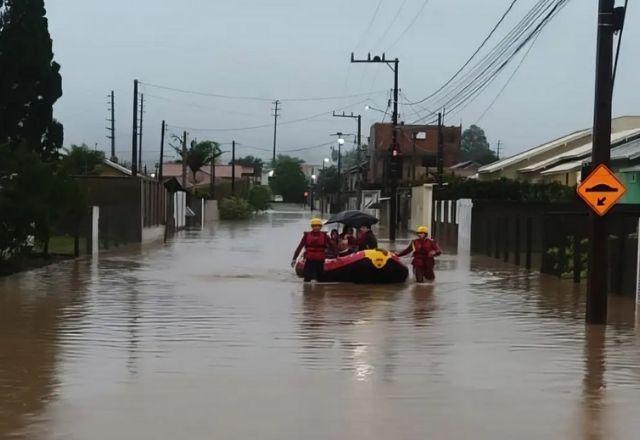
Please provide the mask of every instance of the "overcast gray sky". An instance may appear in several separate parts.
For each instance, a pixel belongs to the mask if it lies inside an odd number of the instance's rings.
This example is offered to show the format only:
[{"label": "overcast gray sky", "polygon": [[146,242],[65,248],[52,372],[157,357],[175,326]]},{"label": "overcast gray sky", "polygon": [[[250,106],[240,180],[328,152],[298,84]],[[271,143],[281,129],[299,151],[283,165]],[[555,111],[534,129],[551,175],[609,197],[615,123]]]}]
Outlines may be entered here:
[{"label": "overcast gray sky", "polygon": [[[374,92],[368,104],[385,109],[387,92],[393,85],[393,73],[384,66],[348,63],[352,50],[360,57],[386,50],[388,56],[400,58],[400,87],[410,100],[427,96],[453,74],[473,52],[506,9],[511,0],[429,0],[419,16],[424,0],[383,0],[372,26],[368,28],[379,0],[224,0],[46,0],[56,60],[62,65],[64,95],[56,107],[56,116],[65,125],[65,144],[85,142],[106,150],[107,95],[112,88],[116,94],[117,155],[130,159],[133,78],[147,83],[218,94],[267,98],[330,97]],[[480,123],[493,146],[499,139],[509,155],[568,132],[592,125],[596,18],[597,0],[571,0],[566,8],[546,27],[511,83]],[[141,86],[146,98],[143,147],[145,160],[150,166],[158,161],[161,122],[164,118],[176,134],[183,128],[233,128],[271,124],[271,102],[212,98]],[[614,114],[640,114],[640,89],[635,82],[640,65],[640,7],[632,1],[627,19],[614,100]],[[355,122],[324,116],[298,123],[282,124],[278,130],[278,146],[283,151],[330,142],[333,131],[355,132]],[[339,109],[364,114],[364,132],[384,115],[364,109],[366,96],[323,101],[283,102],[281,123]],[[499,92],[522,57],[522,52],[478,99],[446,122],[466,126],[475,123]],[[189,131],[192,137],[227,142],[232,141],[269,150],[272,143],[272,127],[238,131]],[[488,47],[492,47],[533,5],[536,0],[520,0]],[[327,155],[329,146],[294,153],[314,163]],[[411,108],[403,105],[400,118],[409,122],[417,118]],[[269,152],[241,147],[237,153],[271,157]],[[390,48],[413,20],[415,24]]]}]

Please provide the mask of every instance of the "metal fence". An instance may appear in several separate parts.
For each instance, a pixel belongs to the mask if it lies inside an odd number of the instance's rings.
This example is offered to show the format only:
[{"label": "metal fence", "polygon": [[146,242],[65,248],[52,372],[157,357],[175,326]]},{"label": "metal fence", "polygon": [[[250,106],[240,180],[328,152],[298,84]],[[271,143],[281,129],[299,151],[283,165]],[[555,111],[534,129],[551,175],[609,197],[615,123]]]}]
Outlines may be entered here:
[{"label": "metal fence", "polygon": [[[589,214],[584,206],[576,204],[526,203],[486,201],[475,201],[472,218],[472,252],[485,255],[528,268],[536,268],[545,273],[579,282],[587,276],[589,238],[588,234]],[[631,295],[635,295],[638,216],[640,218],[640,205],[618,205],[607,217],[609,245],[608,266],[610,292]]]}]

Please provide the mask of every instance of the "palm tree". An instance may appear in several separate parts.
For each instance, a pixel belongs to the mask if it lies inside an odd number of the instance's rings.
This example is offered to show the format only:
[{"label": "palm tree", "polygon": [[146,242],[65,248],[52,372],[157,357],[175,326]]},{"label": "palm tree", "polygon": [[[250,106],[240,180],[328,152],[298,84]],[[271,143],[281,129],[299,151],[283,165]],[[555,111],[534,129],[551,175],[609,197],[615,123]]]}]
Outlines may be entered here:
[{"label": "palm tree", "polygon": [[174,146],[175,151],[178,153],[184,162],[189,168],[192,173],[194,186],[197,182],[196,179],[197,173],[202,167],[213,162],[223,153],[220,149],[219,143],[211,140],[207,140],[199,142],[195,139],[190,144],[189,148],[185,152],[184,157],[183,154],[182,149]]}]

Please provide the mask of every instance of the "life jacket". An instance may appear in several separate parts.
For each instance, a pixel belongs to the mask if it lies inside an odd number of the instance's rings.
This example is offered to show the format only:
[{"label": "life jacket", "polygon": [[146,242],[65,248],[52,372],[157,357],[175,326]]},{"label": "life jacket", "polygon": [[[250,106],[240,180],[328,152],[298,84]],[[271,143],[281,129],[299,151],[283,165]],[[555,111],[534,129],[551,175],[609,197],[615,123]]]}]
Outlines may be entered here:
[{"label": "life jacket", "polygon": [[326,248],[328,244],[329,239],[325,232],[305,232],[305,248],[306,250],[305,257],[307,260],[318,261],[324,261],[326,257]]},{"label": "life jacket", "polygon": [[414,264],[423,262],[434,257],[428,255],[432,251],[438,251],[438,247],[432,239],[426,238],[425,240],[417,239],[413,240],[413,260]]}]

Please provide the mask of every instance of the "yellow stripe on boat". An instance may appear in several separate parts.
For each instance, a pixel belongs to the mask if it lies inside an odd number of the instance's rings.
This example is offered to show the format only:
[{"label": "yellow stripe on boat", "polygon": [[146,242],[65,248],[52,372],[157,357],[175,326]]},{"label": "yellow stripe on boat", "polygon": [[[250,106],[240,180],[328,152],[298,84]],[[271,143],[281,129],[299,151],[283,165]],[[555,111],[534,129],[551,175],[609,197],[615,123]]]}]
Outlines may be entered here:
[{"label": "yellow stripe on boat", "polygon": [[390,252],[385,252],[378,250],[365,250],[365,257],[371,260],[372,264],[378,269],[382,269],[387,263],[391,256]]}]

